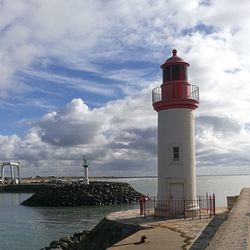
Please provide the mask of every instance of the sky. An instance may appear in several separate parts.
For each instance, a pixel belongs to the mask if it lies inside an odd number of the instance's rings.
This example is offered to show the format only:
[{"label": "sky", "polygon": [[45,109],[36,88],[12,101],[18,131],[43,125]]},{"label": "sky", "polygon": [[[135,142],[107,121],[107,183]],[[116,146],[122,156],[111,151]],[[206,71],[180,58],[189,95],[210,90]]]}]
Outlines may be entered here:
[{"label": "sky", "polygon": [[0,0],[0,113],[1,117],[0,130],[0,161],[21,161],[21,176],[72,175],[83,175],[82,156],[85,155],[89,163],[89,172],[91,176],[123,176],[156,175],[157,163],[157,113],[152,108],[151,93],[153,88],[162,84],[160,65],[171,55],[172,48],[176,48],[179,55],[189,63],[189,82],[200,87],[200,107],[195,111],[196,141],[196,165],[198,174],[245,174],[250,173],[250,30],[250,1],[220,0],[153,0],[24,0]]}]

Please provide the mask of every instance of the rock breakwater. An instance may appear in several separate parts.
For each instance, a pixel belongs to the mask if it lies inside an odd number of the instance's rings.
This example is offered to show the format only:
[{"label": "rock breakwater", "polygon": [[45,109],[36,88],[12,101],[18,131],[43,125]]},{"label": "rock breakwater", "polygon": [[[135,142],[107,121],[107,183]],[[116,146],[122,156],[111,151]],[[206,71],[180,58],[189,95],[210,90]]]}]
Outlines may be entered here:
[{"label": "rock breakwater", "polygon": [[142,194],[133,189],[128,183],[114,182],[92,182],[88,185],[80,184],[72,184],[56,185],[52,187],[47,190],[37,192],[30,197],[26,200],[22,202],[22,205],[33,206],[96,206],[105,205],[128,204],[133,203],[138,201]]},{"label": "rock breakwater", "polygon": [[39,250],[51,250],[55,249],[60,250],[67,250],[74,249],[79,243],[81,241],[86,238],[86,237],[89,233],[89,231],[84,230],[81,232],[77,232],[72,235],[66,235],[61,238],[57,241],[57,240],[52,241],[48,247],[45,247]]}]

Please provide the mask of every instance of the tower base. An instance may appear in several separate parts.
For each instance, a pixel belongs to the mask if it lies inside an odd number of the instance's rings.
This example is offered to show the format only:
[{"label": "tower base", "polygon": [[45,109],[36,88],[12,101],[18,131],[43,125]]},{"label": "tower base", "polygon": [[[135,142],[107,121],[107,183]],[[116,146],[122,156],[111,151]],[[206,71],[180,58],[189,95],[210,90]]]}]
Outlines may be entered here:
[{"label": "tower base", "polygon": [[158,201],[155,208],[155,216],[158,217],[177,218],[184,218],[195,217],[198,215],[199,211],[199,207],[196,201],[176,200],[167,200],[165,201]]}]

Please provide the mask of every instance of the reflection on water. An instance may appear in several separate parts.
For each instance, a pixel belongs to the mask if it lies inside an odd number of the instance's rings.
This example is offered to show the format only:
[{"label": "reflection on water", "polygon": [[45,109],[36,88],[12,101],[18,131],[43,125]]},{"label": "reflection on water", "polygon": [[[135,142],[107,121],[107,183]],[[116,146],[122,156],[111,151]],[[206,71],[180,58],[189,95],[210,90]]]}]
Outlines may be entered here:
[{"label": "reflection on water", "polygon": [[[58,239],[65,234],[69,234],[81,230],[85,229],[89,230],[109,212],[135,208],[136,206],[114,206],[92,207],[27,207],[20,205],[20,202],[28,198],[32,194],[8,193],[0,193],[0,239],[1,245],[0,249],[15,250],[25,249],[26,250],[36,250],[48,245],[50,241]],[[243,186],[250,186],[250,176],[197,176],[197,193],[203,195],[207,192],[216,194],[216,202],[217,206],[226,206],[226,196],[231,195],[237,195]],[[127,182],[137,190],[154,197],[157,193],[157,178],[139,178],[137,179],[119,179],[115,181]]]},{"label": "reflection on water", "polygon": [[33,194],[15,193],[0,193],[0,202],[1,208],[6,207],[14,207],[18,206],[21,202],[22,200],[26,199],[32,195]]}]

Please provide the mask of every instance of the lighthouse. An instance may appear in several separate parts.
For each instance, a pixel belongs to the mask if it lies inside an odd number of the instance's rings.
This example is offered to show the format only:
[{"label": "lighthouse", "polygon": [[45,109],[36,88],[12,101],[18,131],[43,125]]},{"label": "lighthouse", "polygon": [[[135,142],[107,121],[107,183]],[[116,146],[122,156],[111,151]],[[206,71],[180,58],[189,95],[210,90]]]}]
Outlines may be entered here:
[{"label": "lighthouse", "polygon": [[85,156],[83,156],[83,165],[82,165],[84,169],[84,174],[83,183],[88,185],[89,184],[88,169],[88,164]]},{"label": "lighthouse", "polygon": [[[189,64],[177,55],[177,50],[173,49],[171,57],[166,60],[161,66],[163,73],[162,85],[152,90],[152,100],[154,110],[158,112],[158,200],[164,201],[169,200],[196,200],[196,182],[195,159],[195,137],[194,110],[199,106],[199,87],[192,85],[188,82],[188,70]],[[192,204],[188,209],[195,209],[196,204]]]}]

